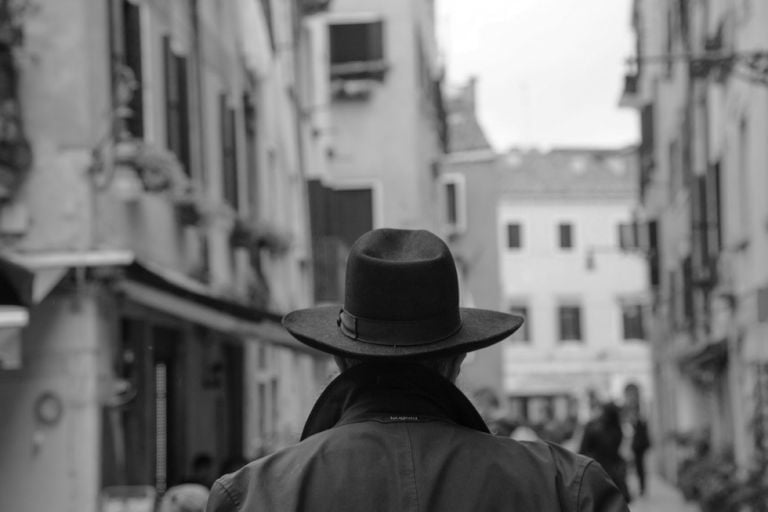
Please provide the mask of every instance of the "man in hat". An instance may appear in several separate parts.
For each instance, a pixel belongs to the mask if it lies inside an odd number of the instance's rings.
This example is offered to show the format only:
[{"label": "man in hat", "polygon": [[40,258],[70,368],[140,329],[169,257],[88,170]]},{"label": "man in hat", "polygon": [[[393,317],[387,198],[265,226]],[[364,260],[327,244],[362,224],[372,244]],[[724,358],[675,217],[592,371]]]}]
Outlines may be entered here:
[{"label": "man in hat", "polygon": [[321,394],[308,418],[299,443],[255,461],[213,484],[207,512],[254,511],[482,511],[486,510],[555,511],[628,511],[624,500],[602,468],[592,460],[547,443],[525,443],[492,435],[476,410],[454,384],[465,354],[505,339],[523,324],[522,317],[499,312],[459,307],[458,281],[453,257],[444,242],[428,231],[380,229],[365,233],[352,247],[347,262],[345,304],[293,311],[282,320],[288,331],[301,342],[333,355],[342,373]]}]

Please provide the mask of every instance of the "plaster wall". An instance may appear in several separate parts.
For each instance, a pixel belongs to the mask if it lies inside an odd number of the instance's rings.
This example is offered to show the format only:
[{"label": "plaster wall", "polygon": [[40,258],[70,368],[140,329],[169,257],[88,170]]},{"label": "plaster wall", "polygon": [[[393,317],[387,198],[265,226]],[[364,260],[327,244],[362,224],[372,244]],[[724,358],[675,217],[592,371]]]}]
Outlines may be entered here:
[{"label": "plaster wall", "polygon": [[[419,18],[424,13],[409,0],[340,0],[332,3],[328,19],[333,20],[335,16],[350,16],[356,13],[380,16],[384,21],[385,60],[391,65],[383,81],[374,83],[370,98],[360,101],[334,101],[331,105],[331,125],[333,156],[329,170],[331,186],[347,183],[361,183],[374,184],[381,191],[374,193],[374,201],[381,197],[381,201],[373,206],[377,213],[374,217],[375,227],[437,228],[433,207],[435,195],[433,190],[431,162],[437,158],[439,151],[431,134],[434,128],[423,122],[424,108],[420,84],[416,41],[420,30],[428,30],[430,25]],[[427,59],[435,58],[428,54]]]},{"label": "plaster wall", "polygon": [[[31,312],[30,325],[23,333],[22,346],[23,367],[19,370],[0,372],[0,408],[3,412],[0,422],[0,503],[0,510],[56,510],[84,512],[96,511],[99,487],[100,413],[101,370],[100,359],[109,347],[104,335],[108,330],[107,320],[100,308],[100,298],[94,290],[83,290],[76,294],[69,290],[58,290]],[[35,415],[36,403],[44,393],[50,393],[59,398],[62,407],[60,421],[50,425],[40,421]]]}]

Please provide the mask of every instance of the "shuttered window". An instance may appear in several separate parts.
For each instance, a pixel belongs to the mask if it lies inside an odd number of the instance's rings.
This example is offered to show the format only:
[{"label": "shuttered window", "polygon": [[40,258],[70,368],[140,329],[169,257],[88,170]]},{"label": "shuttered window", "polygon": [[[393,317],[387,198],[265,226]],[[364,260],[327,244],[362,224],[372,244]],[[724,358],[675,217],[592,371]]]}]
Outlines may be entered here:
[{"label": "shuttered window", "polygon": [[[119,136],[127,136],[135,138],[143,138],[144,134],[143,104],[142,41],[142,27],[140,13],[141,5],[127,0],[113,0],[110,4],[110,22],[112,59],[111,63],[113,76],[113,88],[115,96],[115,108],[122,108],[120,115],[122,119]],[[134,89],[128,93],[128,83],[133,82]],[[126,94],[130,94],[127,104],[120,104],[126,99]]]},{"label": "shuttered window", "polygon": [[573,228],[572,224],[568,223],[562,223],[558,225],[559,240],[559,244],[560,248],[565,249],[569,249],[573,248]]},{"label": "shuttered window", "polygon": [[384,42],[384,25],[382,20],[352,23],[333,23],[329,25],[330,58],[331,74],[333,78],[350,79],[383,79],[387,66],[385,61]]},{"label": "shuttered window", "polygon": [[511,249],[520,249],[522,246],[522,228],[520,224],[516,223],[511,223],[507,225],[507,247]]},{"label": "shuttered window", "polygon": [[221,94],[219,100],[221,140],[221,156],[223,199],[237,211],[239,210],[238,189],[237,160],[235,112],[228,104],[227,94]]},{"label": "shuttered window", "polygon": [[581,307],[576,305],[563,305],[558,307],[559,339],[562,341],[582,341],[581,311]]},{"label": "shuttered window", "polygon": [[644,323],[644,307],[640,304],[622,304],[622,318],[623,340],[645,340]]},{"label": "shuttered window", "polygon": [[166,140],[167,146],[178,158],[187,174],[190,174],[190,137],[189,114],[188,73],[187,59],[183,56],[175,54],[172,49],[170,38],[166,35],[163,39],[165,94]]}]

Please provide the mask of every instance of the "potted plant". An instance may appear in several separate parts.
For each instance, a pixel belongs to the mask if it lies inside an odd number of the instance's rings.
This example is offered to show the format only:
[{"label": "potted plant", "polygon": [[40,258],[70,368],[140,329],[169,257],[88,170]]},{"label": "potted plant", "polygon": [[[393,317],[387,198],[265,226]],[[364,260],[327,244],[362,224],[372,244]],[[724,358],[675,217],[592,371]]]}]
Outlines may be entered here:
[{"label": "potted plant", "polygon": [[243,219],[236,219],[230,234],[230,243],[232,247],[237,247],[244,248],[256,253],[264,250],[273,255],[283,255],[290,249],[290,236],[269,223],[262,222],[258,223],[253,222],[249,222]]},{"label": "potted plant", "polygon": [[117,163],[129,166],[134,168],[142,182],[145,191],[154,193],[169,192],[182,195],[189,192],[191,182],[185,173],[181,164],[171,151],[141,140],[130,140],[118,144]]},{"label": "potted plant", "polygon": [[32,2],[23,0],[0,0],[0,199],[7,198],[13,194],[31,165],[32,160],[31,147],[25,135],[22,119],[17,87],[18,79],[18,50],[24,43],[24,32],[23,28],[24,18],[37,8]]}]

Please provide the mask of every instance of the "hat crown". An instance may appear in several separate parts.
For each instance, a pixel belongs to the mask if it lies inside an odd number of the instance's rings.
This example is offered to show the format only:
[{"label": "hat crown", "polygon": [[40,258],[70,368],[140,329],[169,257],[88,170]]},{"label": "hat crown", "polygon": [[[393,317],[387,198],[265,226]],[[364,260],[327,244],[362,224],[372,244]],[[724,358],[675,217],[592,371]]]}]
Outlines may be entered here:
[{"label": "hat crown", "polygon": [[444,317],[451,323],[459,320],[459,300],[458,279],[453,258],[448,247],[438,236],[424,230],[378,229],[367,233],[359,238],[352,247],[347,262],[344,309],[355,316],[384,321],[412,321],[431,318]]}]

